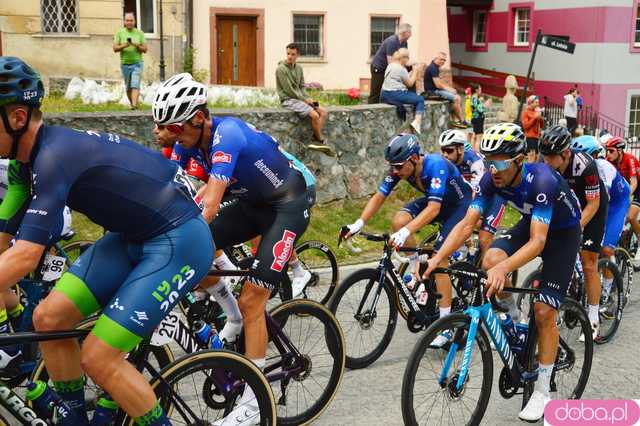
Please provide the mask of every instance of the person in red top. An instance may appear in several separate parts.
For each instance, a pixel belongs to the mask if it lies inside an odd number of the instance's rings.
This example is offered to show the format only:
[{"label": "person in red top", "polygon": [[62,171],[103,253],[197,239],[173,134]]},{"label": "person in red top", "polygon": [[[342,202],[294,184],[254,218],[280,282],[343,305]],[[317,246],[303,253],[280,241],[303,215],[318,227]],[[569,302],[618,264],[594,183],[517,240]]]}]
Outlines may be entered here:
[{"label": "person in red top", "polygon": [[[625,153],[626,143],[624,139],[620,137],[612,137],[606,143],[606,157],[608,161],[612,163],[624,178],[628,181],[632,195],[633,193],[632,203],[629,209],[627,218],[631,225],[636,237],[640,239],[640,224],[638,220],[638,215],[640,212],[640,189],[638,186],[638,176],[640,173],[640,162],[635,156],[629,153]],[[639,256],[640,250],[636,254],[636,261]]]},{"label": "person in red top", "polygon": [[540,106],[539,98],[535,95],[530,95],[527,100],[527,108],[522,113],[521,118],[523,130],[524,130],[527,144],[527,162],[536,162],[538,155],[538,145],[542,126],[544,125],[544,120]]}]

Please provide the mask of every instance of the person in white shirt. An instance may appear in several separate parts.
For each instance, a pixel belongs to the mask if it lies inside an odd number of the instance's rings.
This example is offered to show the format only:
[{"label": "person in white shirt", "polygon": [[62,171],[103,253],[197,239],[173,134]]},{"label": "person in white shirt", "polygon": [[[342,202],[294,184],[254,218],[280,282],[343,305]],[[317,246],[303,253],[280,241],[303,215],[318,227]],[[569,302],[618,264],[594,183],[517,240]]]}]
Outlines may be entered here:
[{"label": "person in white shirt", "polygon": [[564,97],[565,102],[564,107],[564,115],[567,123],[567,127],[572,135],[577,127],[577,110],[578,110],[576,98],[577,94],[577,91],[575,87],[572,87],[569,91]]}]

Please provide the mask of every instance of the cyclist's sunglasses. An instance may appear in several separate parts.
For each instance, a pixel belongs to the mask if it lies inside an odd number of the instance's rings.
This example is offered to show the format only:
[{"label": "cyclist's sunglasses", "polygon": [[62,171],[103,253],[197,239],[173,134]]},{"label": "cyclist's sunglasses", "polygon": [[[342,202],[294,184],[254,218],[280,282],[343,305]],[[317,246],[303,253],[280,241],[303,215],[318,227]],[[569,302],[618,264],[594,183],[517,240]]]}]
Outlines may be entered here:
[{"label": "cyclist's sunglasses", "polygon": [[441,148],[441,150],[443,153],[452,154],[454,151],[455,153],[456,148]]},{"label": "cyclist's sunglasses", "polygon": [[390,164],[391,168],[394,170],[398,171],[402,169],[406,163],[408,161],[405,161],[405,162],[393,164]]},{"label": "cyclist's sunglasses", "polygon": [[183,124],[181,123],[174,123],[165,125],[156,123],[157,128],[160,130],[164,130],[165,128],[168,130],[173,133],[179,134],[183,132]]},{"label": "cyclist's sunglasses", "polygon": [[498,160],[486,160],[488,159],[483,160],[486,168],[492,171],[501,172],[507,170],[516,159]]}]

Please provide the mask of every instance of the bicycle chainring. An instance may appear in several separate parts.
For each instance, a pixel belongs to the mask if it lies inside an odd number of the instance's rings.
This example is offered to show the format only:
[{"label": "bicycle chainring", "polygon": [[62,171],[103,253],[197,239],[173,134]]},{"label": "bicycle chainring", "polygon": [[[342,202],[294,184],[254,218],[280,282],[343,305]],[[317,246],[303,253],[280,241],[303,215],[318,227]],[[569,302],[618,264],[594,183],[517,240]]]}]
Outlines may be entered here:
[{"label": "bicycle chainring", "polygon": [[500,374],[499,379],[499,390],[502,397],[506,399],[509,399],[516,395],[519,388],[517,384],[516,386],[513,385],[509,369],[505,367],[503,367]]}]

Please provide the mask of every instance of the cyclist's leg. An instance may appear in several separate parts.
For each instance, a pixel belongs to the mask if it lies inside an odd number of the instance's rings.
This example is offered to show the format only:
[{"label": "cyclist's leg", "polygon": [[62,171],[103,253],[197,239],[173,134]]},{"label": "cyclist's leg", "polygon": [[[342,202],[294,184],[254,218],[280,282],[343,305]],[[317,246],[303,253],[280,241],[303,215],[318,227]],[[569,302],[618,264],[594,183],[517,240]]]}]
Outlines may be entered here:
[{"label": "cyclist's leg", "polygon": [[[614,256],[615,247],[617,246],[624,227],[627,212],[630,206],[630,202],[628,197],[624,197],[621,203],[610,204],[607,216],[607,220],[605,228],[605,233],[603,241],[602,254],[607,258]],[[604,270],[603,277],[603,281],[602,285],[604,289],[604,293],[608,295],[612,286],[613,278],[613,274],[608,268]]]},{"label": "cyclist's leg", "polygon": [[634,196],[633,201],[629,209],[627,218],[632,228],[634,233],[639,240],[640,238],[640,223],[638,219],[638,215],[640,214],[640,200],[637,194],[638,190]]},{"label": "cyclist's leg", "polygon": [[207,233],[208,226],[201,217],[197,217],[167,232],[140,243],[128,243],[126,247],[131,263],[125,281],[104,305],[104,309],[94,328],[83,344],[81,358],[82,369],[103,389],[107,391],[124,411],[134,418],[148,417],[163,418],[162,410],[158,409],[156,396],[144,377],[134,366],[125,360],[123,355],[139,344],[143,337],[150,335],[164,317],[209,270],[214,250],[212,242]]},{"label": "cyclist's leg", "polygon": [[608,203],[608,197],[601,199],[601,203],[607,202],[607,204],[601,205],[597,212],[585,227],[583,233],[580,254],[585,277],[585,284],[587,296],[588,310],[588,314],[591,324],[597,326],[599,323],[599,308],[601,289],[601,284],[597,264],[604,234]]}]

